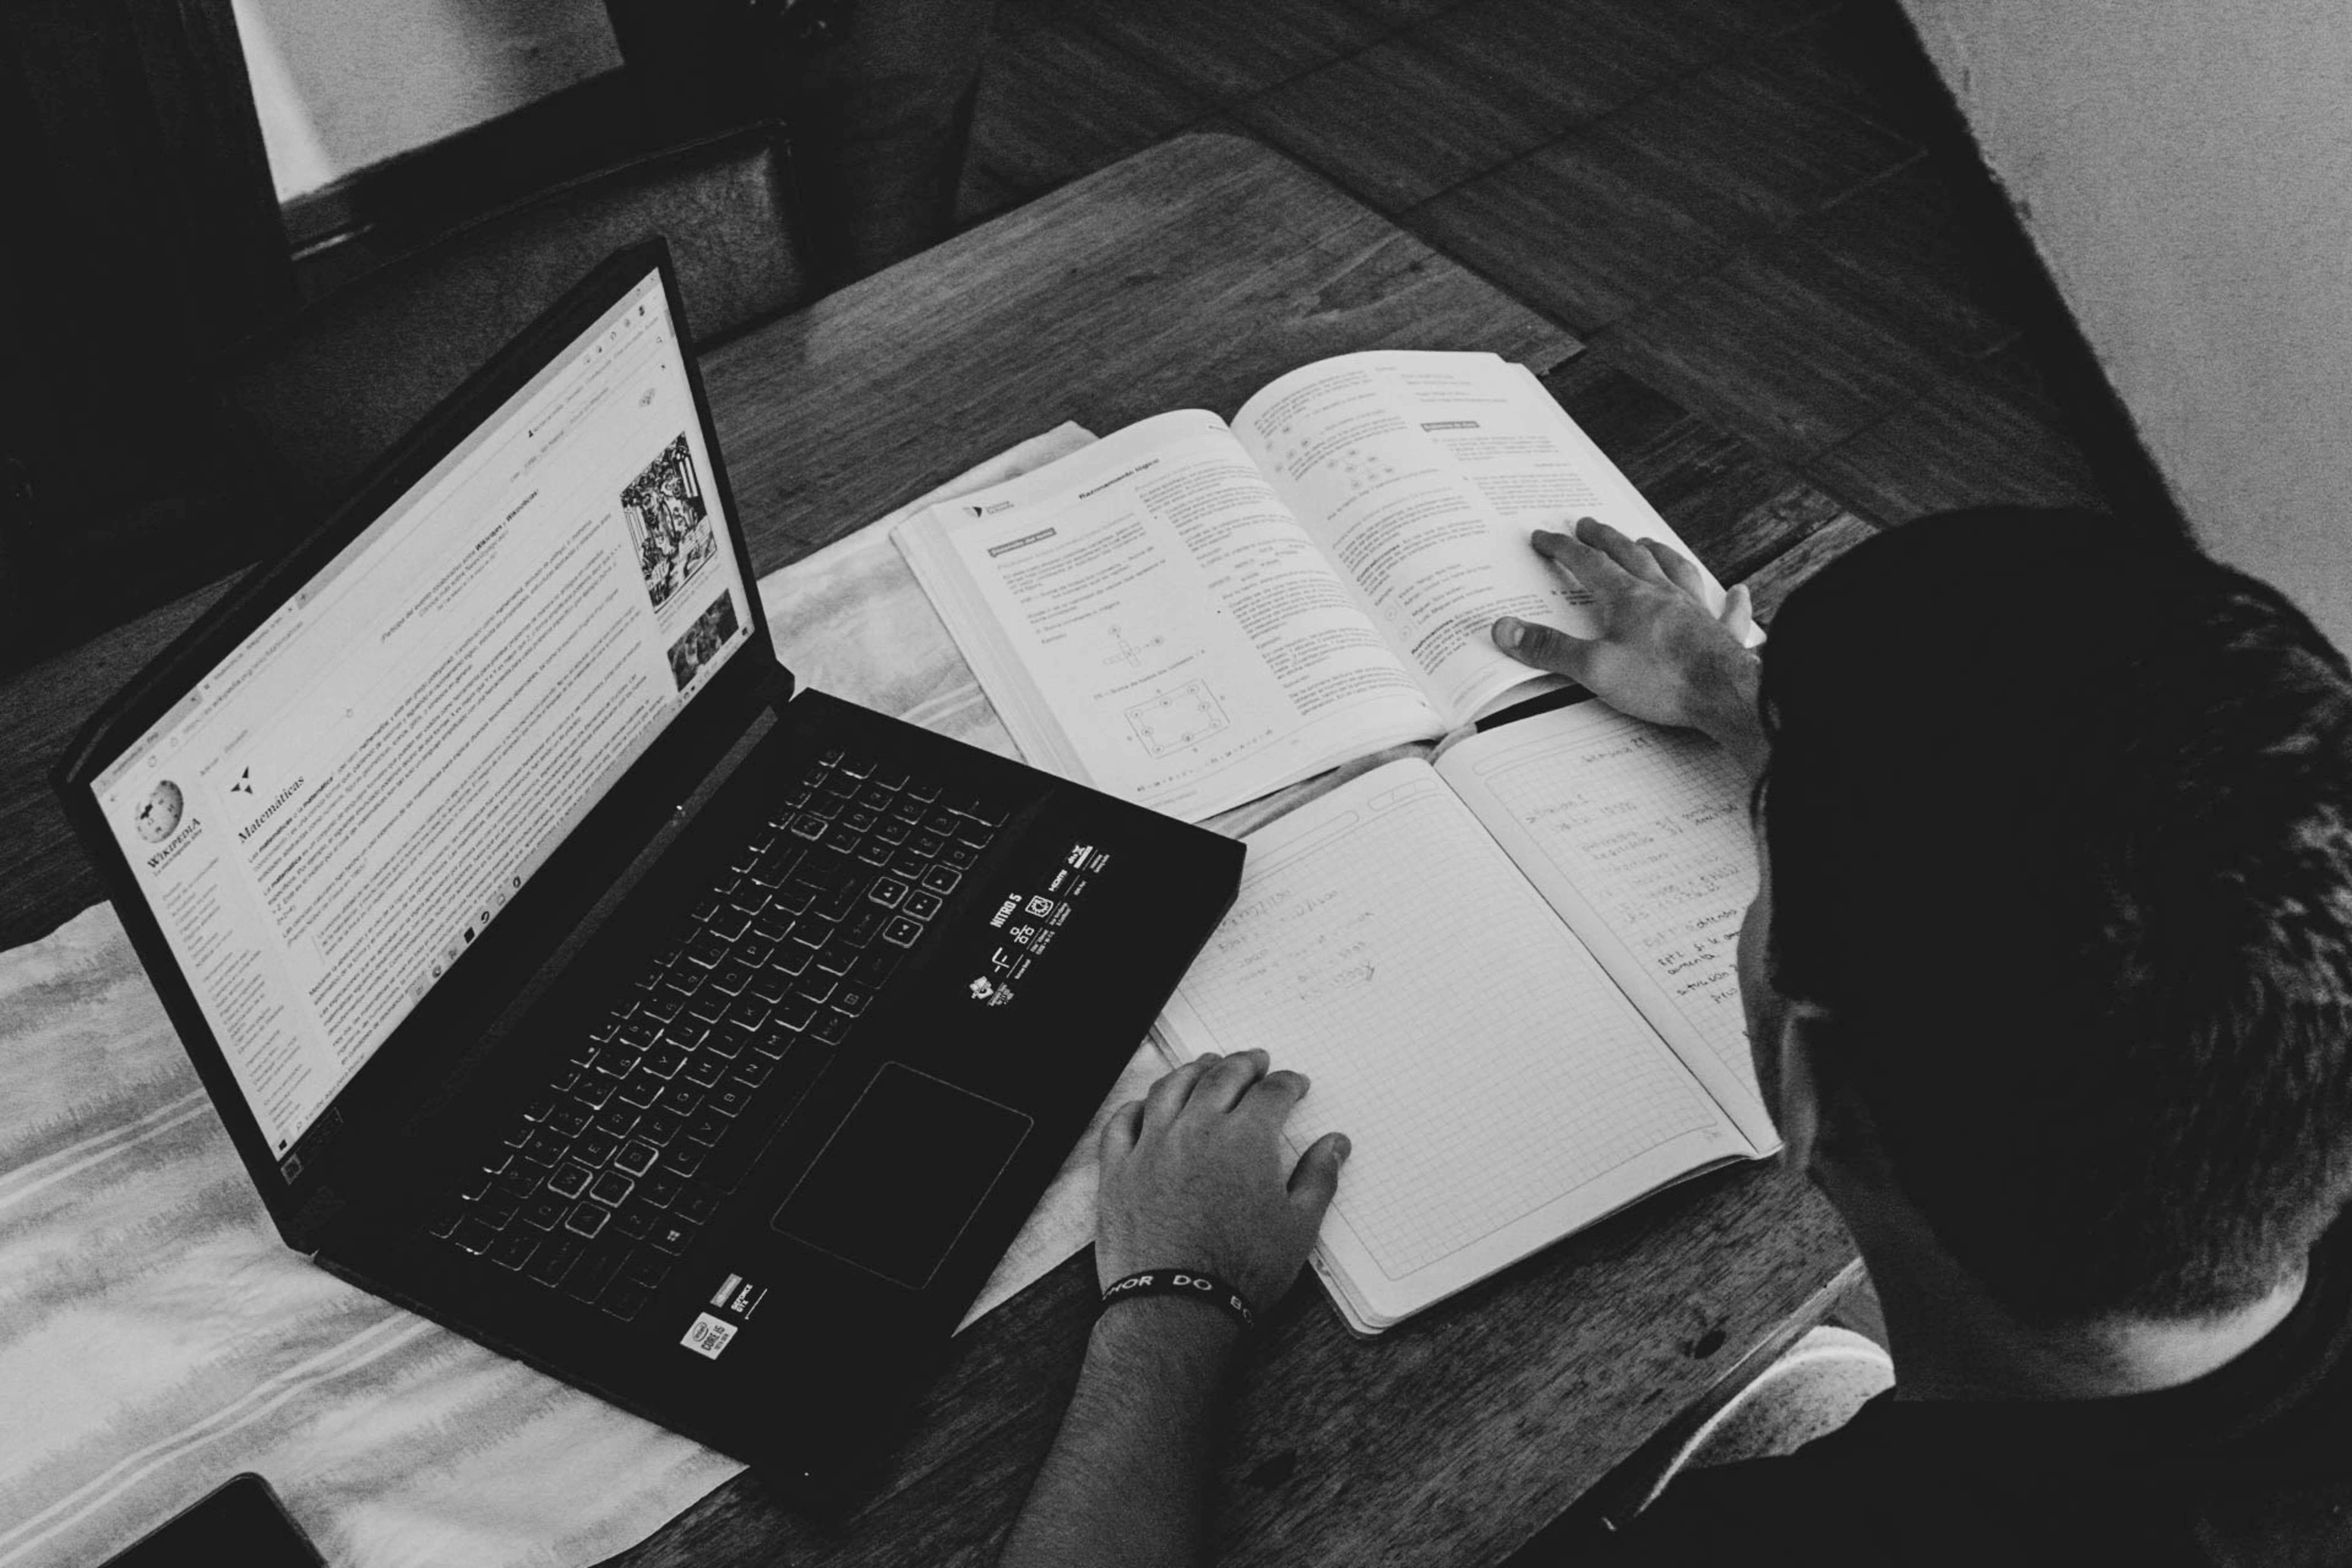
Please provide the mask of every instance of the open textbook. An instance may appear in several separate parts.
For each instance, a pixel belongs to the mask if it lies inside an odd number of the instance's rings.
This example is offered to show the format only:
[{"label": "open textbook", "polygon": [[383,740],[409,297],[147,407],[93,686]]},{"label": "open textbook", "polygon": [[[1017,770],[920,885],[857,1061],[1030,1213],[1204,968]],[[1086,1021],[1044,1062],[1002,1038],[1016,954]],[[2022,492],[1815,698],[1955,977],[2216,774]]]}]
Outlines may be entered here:
[{"label": "open textbook", "polygon": [[927,509],[896,531],[900,549],[1030,763],[1193,822],[1381,748],[1440,737],[1500,708],[1563,683],[1517,662],[1492,646],[1491,623],[1507,614],[1593,635],[1588,598],[1531,552],[1528,533],[1591,514],[1629,534],[1690,551],[1526,369],[1484,353],[1390,351],[1338,356],[1286,374],[1247,400],[1231,424],[1197,409],[1150,417],[1033,473]]},{"label": "open textbook", "polygon": [[1758,878],[1739,770],[1711,741],[1645,724],[1590,700],[1463,740],[1431,763],[1411,758],[1370,771],[1254,833],[1238,900],[1163,1013],[1157,1037],[1171,1061],[1259,1047],[1313,1081],[1285,1130],[1294,1157],[1328,1131],[1347,1131],[1354,1149],[1311,1260],[1353,1330],[1371,1334],[1671,1183],[1726,1162],[1766,1156],[1780,1146],[1749,1065],[1736,968],[1736,939]]}]

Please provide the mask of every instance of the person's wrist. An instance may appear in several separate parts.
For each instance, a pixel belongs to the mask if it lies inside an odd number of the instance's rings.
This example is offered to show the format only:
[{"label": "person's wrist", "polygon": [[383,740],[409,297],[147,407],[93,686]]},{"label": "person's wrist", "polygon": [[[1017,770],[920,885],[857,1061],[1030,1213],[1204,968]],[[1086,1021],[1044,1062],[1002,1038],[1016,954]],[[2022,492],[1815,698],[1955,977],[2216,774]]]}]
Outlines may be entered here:
[{"label": "person's wrist", "polygon": [[1696,688],[1696,726],[1727,750],[1751,777],[1759,775],[1765,763],[1767,748],[1758,701],[1760,680],[1760,658],[1752,649],[1738,647],[1725,649],[1708,664]]},{"label": "person's wrist", "polygon": [[1196,1266],[1179,1268],[1162,1268],[1133,1271],[1104,1288],[1097,1313],[1108,1312],[1129,1301],[1166,1294],[1211,1305],[1237,1321],[1245,1333],[1255,1326],[1255,1311],[1248,1296],[1229,1279]]},{"label": "person's wrist", "polygon": [[1143,1297],[1121,1301],[1097,1316],[1093,1334],[1094,1342],[1124,1358],[1143,1357],[1156,1360],[1219,1365],[1238,1360],[1246,1334],[1238,1320],[1211,1303],[1171,1295]]}]

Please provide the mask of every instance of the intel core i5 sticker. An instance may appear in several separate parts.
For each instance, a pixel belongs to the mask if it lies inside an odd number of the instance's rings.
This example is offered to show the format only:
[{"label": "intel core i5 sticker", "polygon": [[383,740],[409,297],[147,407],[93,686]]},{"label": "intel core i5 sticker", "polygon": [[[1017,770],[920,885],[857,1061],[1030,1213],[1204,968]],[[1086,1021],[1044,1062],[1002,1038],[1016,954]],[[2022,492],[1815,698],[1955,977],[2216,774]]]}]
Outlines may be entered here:
[{"label": "intel core i5 sticker", "polygon": [[716,1361],[739,1331],[738,1327],[706,1311],[699,1314],[680,1342],[681,1345],[701,1355]]}]

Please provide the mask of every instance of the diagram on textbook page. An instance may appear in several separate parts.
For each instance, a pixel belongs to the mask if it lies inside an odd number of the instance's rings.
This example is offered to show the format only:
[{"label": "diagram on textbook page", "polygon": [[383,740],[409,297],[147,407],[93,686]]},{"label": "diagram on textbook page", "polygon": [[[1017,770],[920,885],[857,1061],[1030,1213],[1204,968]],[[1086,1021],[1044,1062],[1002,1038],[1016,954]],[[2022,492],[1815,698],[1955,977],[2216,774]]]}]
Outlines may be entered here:
[{"label": "diagram on textbook page", "polygon": [[1131,639],[1120,626],[1114,623],[1108,626],[1107,635],[1111,650],[1102,661],[1106,667],[1124,667],[1133,672],[1141,673],[1152,651],[1164,646],[1167,640],[1164,635],[1155,634],[1139,640]]},{"label": "diagram on textbook page", "polygon": [[1229,721],[1206,680],[1195,679],[1171,691],[1126,708],[1126,718],[1149,755],[1157,759],[1205,740],[1226,730]]}]

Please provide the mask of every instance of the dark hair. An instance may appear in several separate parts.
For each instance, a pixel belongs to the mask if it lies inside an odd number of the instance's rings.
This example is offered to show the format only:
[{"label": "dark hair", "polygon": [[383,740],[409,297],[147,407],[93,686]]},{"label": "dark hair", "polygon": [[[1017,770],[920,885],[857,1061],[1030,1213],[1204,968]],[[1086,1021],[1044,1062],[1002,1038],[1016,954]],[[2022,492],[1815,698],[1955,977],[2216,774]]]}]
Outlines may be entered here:
[{"label": "dark hair", "polygon": [[1957,1258],[2012,1310],[2036,1321],[2206,1317],[2257,1300],[2291,1273],[2352,1192],[2352,680],[2344,657],[2278,592],[2171,539],[2084,513],[1993,509],[1923,520],[1862,544],[1790,597],[1763,652],[1762,706],[1772,744],[1763,814],[1774,879],[1771,972],[1784,994],[1820,1002],[1840,1020],[1830,1054],[1869,1106],[1895,1179]]}]

